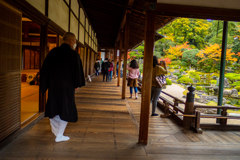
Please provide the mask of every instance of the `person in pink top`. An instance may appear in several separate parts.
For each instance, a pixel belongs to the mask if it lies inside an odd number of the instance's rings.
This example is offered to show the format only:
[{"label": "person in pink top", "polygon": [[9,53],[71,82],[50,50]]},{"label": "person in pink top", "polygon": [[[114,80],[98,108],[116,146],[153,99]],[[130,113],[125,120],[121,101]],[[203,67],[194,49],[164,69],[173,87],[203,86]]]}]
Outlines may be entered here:
[{"label": "person in pink top", "polygon": [[135,98],[138,99],[137,93],[138,89],[137,90],[138,84],[138,78],[140,73],[139,72],[139,66],[136,60],[132,60],[130,63],[130,66],[127,68],[129,72],[128,79],[128,85],[130,88],[130,98],[132,98],[133,90],[134,87],[135,94]]},{"label": "person in pink top", "polygon": [[109,71],[108,74],[108,79],[110,83],[112,79],[113,68],[113,65],[112,60],[109,59],[110,68],[107,70]]}]

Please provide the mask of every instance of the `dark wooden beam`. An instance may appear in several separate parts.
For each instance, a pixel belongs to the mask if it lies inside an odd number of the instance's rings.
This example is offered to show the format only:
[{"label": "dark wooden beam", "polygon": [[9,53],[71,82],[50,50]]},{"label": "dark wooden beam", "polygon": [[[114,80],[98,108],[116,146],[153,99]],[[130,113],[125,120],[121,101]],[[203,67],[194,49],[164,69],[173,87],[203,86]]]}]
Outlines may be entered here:
[{"label": "dark wooden beam", "polygon": [[49,0],[45,0],[45,16],[49,17],[48,16],[48,12],[49,4]]},{"label": "dark wooden beam", "polygon": [[[240,21],[240,10],[234,9],[225,9],[221,8],[205,7],[198,6],[180,5],[172,4],[156,3],[155,6],[156,6],[155,11],[157,15],[169,16],[178,17],[196,18],[207,19],[223,20],[234,21]],[[150,3],[146,3],[145,6],[145,10],[148,11],[152,10],[152,6],[154,6]]]},{"label": "dark wooden beam", "polygon": [[118,30],[117,37],[116,35],[115,46],[116,44],[119,40],[121,31],[123,28],[126,22],[126,12],[128,8],[131,8],[134,2],[134,0],[128,0],[128,2],[124,9],[122,18],[119,29]]}]

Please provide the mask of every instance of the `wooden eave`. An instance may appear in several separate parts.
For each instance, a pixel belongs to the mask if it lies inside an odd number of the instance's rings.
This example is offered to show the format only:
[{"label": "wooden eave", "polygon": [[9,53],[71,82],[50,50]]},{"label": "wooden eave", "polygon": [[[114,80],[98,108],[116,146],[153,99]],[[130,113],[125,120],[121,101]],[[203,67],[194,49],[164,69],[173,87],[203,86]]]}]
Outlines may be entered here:
[{"label": "wooden eave", "polygon": [[[98,41],[98,45],[99,51],[104,48],[113,49],[116,45],[119,40],[119,33],[123,28],[125,24],[125,13],[127,9],[131,10],[130,21],[130,29],[129,44],[129,48],[132,48],[144,40],[145,26],[145,20],[146,14],[143,9],[146,1],[144,0],[117,0],[113,1],[109,0],[97,0],[99,1],[91,0],[81,0],[81,3],[84,8],[93,27],[97,35]],[[156,19],[155,29],[156,31],[160,28],[174,19],[176,17],[161,16],[157,16]],[[155,38],[157,40],[160,38],[159,35],[156,35]],[[123,47],[124,49],[124,42]]]}]

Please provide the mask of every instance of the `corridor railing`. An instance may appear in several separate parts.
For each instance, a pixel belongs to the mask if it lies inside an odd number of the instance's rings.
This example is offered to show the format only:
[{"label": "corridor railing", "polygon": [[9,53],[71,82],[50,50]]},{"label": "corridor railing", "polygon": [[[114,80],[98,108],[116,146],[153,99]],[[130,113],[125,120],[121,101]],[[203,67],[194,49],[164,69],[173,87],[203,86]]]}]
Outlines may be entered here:
[{"label": "corridor railing", "polygon": [[[202,133],[202,129],[224,130],[240,130],[240,125],[237,125],[227,124],[227,120],[230,119],[240,119],[240,116],[229,116],[227,110],[231,109],[232,110],[240,110],[240,108],[238,107],[220,106],[212,106],[194,105],[194,87],[190,88],[187,97],[186,102],[183,101],[178,98],[171,95],[163,91],[161,93],[158,102],[158,107],[165,113],[159,117],[164,118],[172,117],[170,118],[172,118],[185,128],[188,129],[192,129],[198,133]],[[221,114],[204,114],[199,111],[199,109],[220,109],[222,110]],[[201,123],[201,118],[209,118],[220,119],[220,123]],[[138,84],[139,86],[138,88],[141,92],[141,88],[142,82],[139,78]]]}]

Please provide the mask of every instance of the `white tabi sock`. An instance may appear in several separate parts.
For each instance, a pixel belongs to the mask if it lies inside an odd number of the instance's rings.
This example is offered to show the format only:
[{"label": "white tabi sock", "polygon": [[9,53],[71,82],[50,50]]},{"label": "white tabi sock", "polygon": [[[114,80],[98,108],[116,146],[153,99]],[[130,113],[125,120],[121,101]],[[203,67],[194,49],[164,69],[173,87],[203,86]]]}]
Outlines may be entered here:
[{"label": "white tabi sock", "polygon": [[56,117],[50,118],[50,123],[52,132],[56,137],[58,133],[57,134],[58,131],[61,119],[60,119],[59,115],[54,116]]},{"label": "white tabi sock", "polygon": [[59,124],[59,125],[56,138],[55,141],[57,142],[66,141],[70,139],[68,136],[64,136],[63,134],[68,123],[69,122],[64,121],[60,119]]}]

